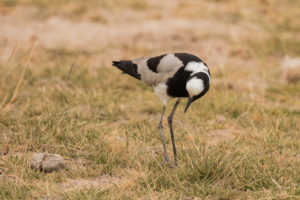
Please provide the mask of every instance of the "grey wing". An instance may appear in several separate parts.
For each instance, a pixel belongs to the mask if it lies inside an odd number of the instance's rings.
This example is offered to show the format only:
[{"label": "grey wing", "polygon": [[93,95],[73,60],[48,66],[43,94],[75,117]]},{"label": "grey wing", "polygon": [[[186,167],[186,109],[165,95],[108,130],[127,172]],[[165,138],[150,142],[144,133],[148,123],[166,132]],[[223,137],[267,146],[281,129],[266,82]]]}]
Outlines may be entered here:
[{"label": "grey wing", "polygon": [[165,55],[149,58],[144,58],[136,59],[131,62],[135,63],[138,67],[137,68],[138,73],[141,75],[141,80],[151,86],[155,86],[159,84],[159,83],[163,83],[167,81],[168,78],[172,77],[177,70],[181,67],[183,66],[183,64],[181,60],[177,58],[174,54],[163,54]]},{"label": "grey wing", "polygon": [[177,57],[172,53],[168,54],[165,54],[160,56],[149,58],[147,60],[147,65],[150,70],[157,73],[166,73],[174,71],[176,71],[178,68],[183,66],[183,62]]}]

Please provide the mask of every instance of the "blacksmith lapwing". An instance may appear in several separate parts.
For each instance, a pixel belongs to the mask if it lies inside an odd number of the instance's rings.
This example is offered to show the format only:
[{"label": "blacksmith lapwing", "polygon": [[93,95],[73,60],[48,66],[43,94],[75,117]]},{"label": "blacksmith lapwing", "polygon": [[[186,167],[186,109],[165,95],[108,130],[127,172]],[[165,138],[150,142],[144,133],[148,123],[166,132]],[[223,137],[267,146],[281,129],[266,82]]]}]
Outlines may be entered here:
[{"label": "blacksmith lapwing", "polygon": [[125,73],[147,84],[152,87],[157,95],[163,103],[163,107],[160,120],[158,127],[163,145],[164,153],[164,159],[163,164],[166,160],[171,167],[174,167],[173,163],[171,162],[167,153],[164,139],[162,131],[162,122],[165,109],[167,103],[170,98],[178,98],[171,112],[168,117],[168,121],[173,149],[175,164],[177,164],[177,157],[172,124],[172,119],[181,98],[187,97],[188,99],[184,112],[186,112],[191,103],[203,96],[209,89],[210,85],[210,72],[206,64],[201,59],[194,55],[186,53],[170,53],[155,57],[146,57],[130,60],[113,61],[113,65]]}]

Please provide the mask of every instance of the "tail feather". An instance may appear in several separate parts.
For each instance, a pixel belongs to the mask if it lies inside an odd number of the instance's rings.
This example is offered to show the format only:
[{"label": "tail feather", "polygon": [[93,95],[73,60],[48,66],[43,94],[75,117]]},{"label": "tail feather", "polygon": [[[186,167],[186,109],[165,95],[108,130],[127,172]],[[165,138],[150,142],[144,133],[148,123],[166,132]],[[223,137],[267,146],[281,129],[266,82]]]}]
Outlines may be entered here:
[{"label": "tail feather", "polygon": [[137,69],[137,65],[133,63],[131,62],[133,61],[127,60],[123,60],[121,61],[113,61],[112,64],[114,66],[121,70],[122,72],[128,74],[133,77],[139,80],[141,79],[141,77],[139,73],[138,75]]}]

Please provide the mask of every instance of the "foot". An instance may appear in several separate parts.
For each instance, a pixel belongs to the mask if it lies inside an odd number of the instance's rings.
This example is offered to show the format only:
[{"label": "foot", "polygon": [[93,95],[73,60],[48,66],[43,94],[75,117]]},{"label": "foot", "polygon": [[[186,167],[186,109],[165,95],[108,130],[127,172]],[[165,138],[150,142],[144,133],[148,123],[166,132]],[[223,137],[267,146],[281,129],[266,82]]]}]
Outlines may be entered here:
[{"label": "foot", "polygon": [[166,156],[165,154],[164,159],[162,162],[162,164],[163,166],[165,162],[168,162],[169,167],[174,168],[177,166],[174,166],[178,164],[176,162],[175,165],[171,162],[167,154]]}]

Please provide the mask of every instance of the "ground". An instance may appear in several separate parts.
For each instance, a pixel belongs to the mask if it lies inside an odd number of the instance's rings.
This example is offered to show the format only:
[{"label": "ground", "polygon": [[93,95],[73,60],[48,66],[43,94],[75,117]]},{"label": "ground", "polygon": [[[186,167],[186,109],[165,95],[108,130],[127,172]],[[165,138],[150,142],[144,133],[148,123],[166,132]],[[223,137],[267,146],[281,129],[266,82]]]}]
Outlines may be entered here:
[{"label": "ground", "polygon": [[[235,0],[184,0],[148,1],[126,0],[122,1],[70,0],[1,0],[0,5],[0,190],[0,199],[239,199],[297,199],[300,195],[300,156],[299,152],[300,134],[300,83],[297,78],[289,79],[282,69],[287,58],[299,59],[300,53],[300,2],[296,0],[255,0],[251,1]],[[122,74],[111,66],[111,61],[157,55],[169,52],[189,52],[199,56],[210,68],[212,79],[210,91],[202,98],[191,105],[187,113],[183,114],[185,100],[181,102],[174,118],[174,128],[179,160],[178,166],[174,169],[161,165],[163,152],[157,127],[162,105],[151,89],[137,80]],[[63,156],[68,164],[66,169],[47,174],[30,169],[31,155],[36,152],[58,153]],[[169,154],[173,155],[165,117],[164,125]],[[171,110],[174,100],[168,105],[167,112]]]}]

